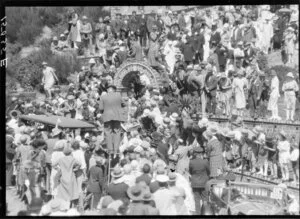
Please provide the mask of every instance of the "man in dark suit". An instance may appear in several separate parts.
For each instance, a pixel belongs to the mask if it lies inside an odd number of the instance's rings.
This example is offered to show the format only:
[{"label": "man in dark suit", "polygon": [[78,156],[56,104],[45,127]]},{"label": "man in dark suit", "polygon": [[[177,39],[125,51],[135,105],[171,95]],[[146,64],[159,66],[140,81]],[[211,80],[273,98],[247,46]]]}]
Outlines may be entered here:
[{"label": "man in dark suit", "polygon": [[122,102],[122,98],[120,94],[116,92],[116,88],[114,85],[110,85],[107,89],[108,94],[102,97],[101,96],[99,107],[101,112],[103,112],[102,119],[104,123],[104,133],[109,153],[114,153],[114,154],[118,153],[121,139],[121,122],[125,121],[125,120],[122,107],[123,107]]},{"label": "man in dark suit", "polygon": [[196,147],[193,151],[194,158],[190,161],[189,166],[189,170],[191,177],[191,186],[193,190],[195,200],[196,214],[200,216],[201,203],[199,202],[205,201],[207,197],[205,189],[206,184],[209,179],[210,172],[209,165],[208,161],[203,159],[203,155],[204,151],[202,147]]},{"label": "man in dark suit", "polygon": [[233,34],[231,40],[231,46],[234,48],[236,48],[236,46],[238,42],[243,40],[243,33],[241,28],[240,27],[240,23],[239,21],[235,21],[235,26],[233,30]]},{"label": "man in dark suit", "polygon": [[156,21],[155,20],[155,11],[152,11],[150,16],[149,14],[147,21],[146,26],[147,24],[148,37],[150,33],[153,32],[154,32],[153,27],[154,26]]},{"label": "man in dark suit", "polygon": [[200,64],[200,60],[202,63],[203,59],[203,46],[205,42],[205,39],[203,34],[201,33],[195,32],[195,34],[193,38],[193,42],[195,50],[196,50],[195,55],[195,60],[194,64]]},{"label": "man in dark suit", "polygon": [[132,16],[129,22],[129,27],[130,31],[134,31],[132,32],[136,33],[138,28],[139,22],[136,15],[136,11],[133,11],[132,14]]},{"label": "man in dark suit", "polygon": [[103,158],[99,156],[95,156],[96,165],[92,166],[88,172],[88,185],[87,189],[88,193],[93,193],[94,197],[93,206],[90,206],[95,209],[97,207],[99,200],[100,202],[101,195],[105,185],[105,181],[103,168],[104,160]]},{"label": "man in dark suit", "polygon": [[151,146],[152,147],[156,149],[158,156],[168,164],[168,152],[169,148],[168,144],[163,142],[162,139],[163,139],[162,134],[159,133],[159,132],[155,132],[151,134],[152,139]]},{"label": "man in dark suit", "polygon": [[186,64],[187,65],[192,64],[193,59],[195,54],[195,49],[193,43],[192,45],[192,40],[188,35],[186,38],[186,42],[187,43],[183,44],[182,48],[182,52],[184,56],[184,60]]},{"label": "man in dark suit", "polygon": [[115,200],[129,199],[128,198],[127,191],[129,187],[124,181],[124,178],[122,177],[124,174],[124,173],[119,167],[115,167],[111,175],[112,175],[112,181],[109,185],[107,190],[108,194],[109,195]]},{"label": "man in dark suit", "polygon": [[158,14],[157,17],[157,19],[155,23],[157,25],[159,33],[160,32],[161,33],[163,31],[164,27],[164,22],[161,17],[161,14]]},{"label": "man in dark suit", "polygon": [[215,45],[218,45],[219,44],[221,40],[221,36],[219,31],[217,31],[217,26],[218,25],[214,24],[212,26],[212,31],[210,41],[210,48],[212,48],[213,47],[212,42],[215,42]]},{"label": "man in dark suit", "polygon": [[146,46],[147,36],[147,19],[145,15],[143,10],[141,10],[141,15],[139,19],[138,20],[138,26],[139,30],[140,42],[141,46],[144,47]]},{"label": "man in dark suit", "polygon": [[218,81],[217,77],[213,74],[212,68],[208,68],[207,70],[207,74],[205,80],[205,86],[207,101],[207,109],[208,113],[215,114],[216,108],[216,95],[217,91]]}]

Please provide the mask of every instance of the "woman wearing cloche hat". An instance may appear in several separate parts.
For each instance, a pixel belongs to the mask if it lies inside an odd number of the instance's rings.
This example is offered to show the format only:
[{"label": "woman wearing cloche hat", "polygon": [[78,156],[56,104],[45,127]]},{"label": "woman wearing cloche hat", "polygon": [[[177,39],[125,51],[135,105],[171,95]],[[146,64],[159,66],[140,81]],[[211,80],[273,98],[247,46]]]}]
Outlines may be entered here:
[{"label": "woman wearing cloche hat", "polygon": [[282,90],[284,93],[286,108],[286,120],[290,120],[294,121],[294,116],[296,105],[296,93],[299,89],[299,87],[297,83],[294,78],[294,76],[292,72],[290,72],[286,75],[286,79],[283,84],[282,89]]},{"label": "woman wearing cloche hat", "polygon": [[215,135],[216,135],[218,131],[217,127],[210,126],[203,134],[203,135],[207,141],[207,149],[206,149],[210,164],[210,177],[216,177],[220,174],[218,174],[218,170],[223,170],[224,162],[224,161],[222,153],[222,146],[220,142]]}]

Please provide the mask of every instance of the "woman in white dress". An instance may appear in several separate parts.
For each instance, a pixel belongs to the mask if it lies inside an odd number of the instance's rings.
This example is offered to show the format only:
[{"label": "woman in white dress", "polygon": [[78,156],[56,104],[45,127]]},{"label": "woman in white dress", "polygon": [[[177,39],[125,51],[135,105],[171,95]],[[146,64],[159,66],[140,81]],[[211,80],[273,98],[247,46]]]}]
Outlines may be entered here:
[{"label": "woman in white dress", "polygon": [[105,39],[104,38],[104,34],[102,33],[98,35],[100,36],[96,38],[96,46],[98,50],[98,51],[97,55],[103,60],[103,64],[106,65],[107,49],[107,44]]},{"label": "woman in white dress", "polygon": [[166,62],[169,68],[169,74],[172,74],[173,73],[176,60],[175,57],[175,50],[174,52],[175,46],[174,48],[176,41],[174,41],[175,43],[171,42],[173,41],[168,41],[168,42],[164,48],[164,53]]},{"label": "woman in white dress", "polygon": [[278,142],[277,148],[279,152],[279,163],[281,170],[282,176],[282,180],[284,181],[288,181],[289,179],[289,170],[288,165],[290,161],[290,144],[287,140],[287,135],[283,130],[279,133],[280,137],[280,138]]},{"label": "woman in white dress", "polygon": [[246,101],[244,89],[247,85],[243,77],[242,71],[239,71],[238,73],[238,77],[236,77],[233,79],[232,86],[232,91],[234,96],[235,104],[235,108],[236,106],[238,116],[243,116],[243,111],[246,106]]},{"label": "woman in white dress", "polygon": [[78,47],[77,43],[79,43],[81,42],[80,27],[80,20],[78,19],[78,15],[74,12],[72,15],[72,20],[70,21],[71,27],[69,36],[71,43],[71,47],[77,49],[78,49]]},{"label": "woman in white dress", "polygon": [[[203,48],[204,49],[203,60],[203,61],[207,61],[207,60],[209,56],[210,46],[209,48],[209,43],[211,35],[211,31],[206,24],[203,31],[203,33],[205,41]],[[203,29],[199,30],[202,31],[202,30]]]},{"label": "woman in white dress", "polygon": [[[60,140],[59,142],[58,140],[54,147],[54,150],[51,156],[51,163],[55,164],[58,163],[58,160],[63,157],[65,156],[63,152],[63,150],[66,144],[66,141],[64,140]],[[57,194],[57,186],[58,184],[56,176],[59,170],[58,164],[54,166],[52,166],[52,168],[50,178],[50,189],[49,193],[53,196],[56,196]]]},{"label": "woman in white dress", "polygon": [[277,104],[279,96],[280,98],[279,87],[279,81],[276,73],[273,69],[271,72],[272,79],[271,82],[271,91],[269,100],[268,105],[268,111],[269,109],[272,113],[272,117],[269,119],[274,119],[278,120],[282,119],[278,116],[278,106]]}]

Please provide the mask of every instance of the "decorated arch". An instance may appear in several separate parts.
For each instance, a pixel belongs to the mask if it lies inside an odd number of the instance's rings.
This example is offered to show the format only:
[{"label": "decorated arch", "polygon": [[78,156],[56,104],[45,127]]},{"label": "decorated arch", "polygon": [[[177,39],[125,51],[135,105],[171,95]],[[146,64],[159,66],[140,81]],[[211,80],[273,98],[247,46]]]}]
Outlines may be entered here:
[{"label": "decorated arch", "polygon": [[118,90],[122,90],[127,89],[131,79],[135,75],[139,72],[143,72],[150,80],[151,84],[154,88],[159,88],[162,82],[162,79],[158,72],[149,66],[150,65],[145,62],[135,61],[127,61],[120,66],[117,71],[114,78],[114,84],[117,88]]}]

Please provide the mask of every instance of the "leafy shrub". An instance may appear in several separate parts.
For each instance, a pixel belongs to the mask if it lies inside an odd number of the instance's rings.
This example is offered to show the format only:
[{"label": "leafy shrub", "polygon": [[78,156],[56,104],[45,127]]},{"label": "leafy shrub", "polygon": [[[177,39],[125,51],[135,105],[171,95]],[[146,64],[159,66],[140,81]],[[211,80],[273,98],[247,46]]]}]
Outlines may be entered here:
[{"label": "leafy shrub", "polygon": [[17,78],[21,85],[25,90],[31,91],[35,89],[39,90],[41,82],[43,76],[41,62],[45,61],[52,67],[56,70],[56,74],[59,80],[59,84],[63,84],[67,82],[67,79],[70,74],[81,69],[75,53],[68,52],[63,55],[54,55],[50,49],[48,44],[48,47],[42,47],[39,51],[35,51],[27,57],[17,62],[16,70],[17,72]]},{"label": "leafy shrub", "polygon": [[39,19],[38,11],[36,8],[32,7],[7,7],[6,9],[7,19],[7,23],[10,25],[7,25],[7,37],[9,41],[13,43],[17,41],[18,42],[22,44],[23,46],[27,46],[33,43],[34,43],[34,41],[35,37],[39,36],[42,31],[43,24],[40,18]]}]

